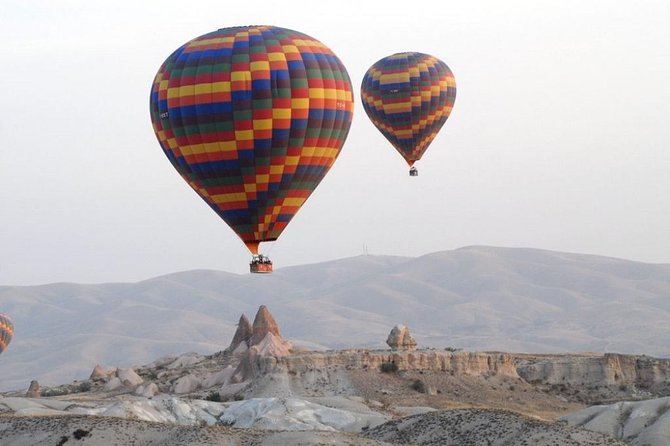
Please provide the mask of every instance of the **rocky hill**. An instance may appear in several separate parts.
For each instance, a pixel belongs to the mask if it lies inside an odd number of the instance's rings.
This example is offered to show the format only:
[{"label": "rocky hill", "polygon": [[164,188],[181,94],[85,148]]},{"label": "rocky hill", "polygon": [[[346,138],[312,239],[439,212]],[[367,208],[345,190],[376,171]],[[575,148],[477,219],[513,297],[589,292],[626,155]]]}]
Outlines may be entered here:
[{"label": "rocky hill", "polygon": [[607,405],[594,406],[578,412],[569,414],[560,419],[573,426],[583,427],[589,430],[602,433],[614,438],[620,439],[637,446],[670,444],[670,398],[666,397],[641,401],[625,401]]},{"label": "rocky hill", "polygon": [[523,446],[622,446],[626,444],[608,436],[559,424],[539,420],[504,411],[465,409],[460,410],[439,411],[413,416],[390,422],[371,429],[364,433],[362,437],[381,440],[394,444],[408,444],[422,446],[504,446],[508,445]]},{"label": "rocky hill", "polygon": [[[141,444],[258,444],[354,444],[479,445],[530,444],[542,446],[565,445],[619,445],[624,437],[608,419],[624,423],[629,437],[646,439],[639,445],[666,446],[663,437],[670,423],[664,418],[669,404],[662,398],[651,404],[648,399],[670,396],[670,361],[651,357],[607,354],[543,355],[425,349],[416,349],[416,342],[391,342],[395,350],[296,351],[281,335],[278,324],[265,305],[260,307],[252,324],[243,315],[228,349],[207,356],[194,353],[165,357],[137,368],[95,367],[87,379],[55,387],[41,387],[33,381],[27,392],[6,392],[0,399],[0,438],[13,440],[16,445],[74,438],[82,444],[100,445],[132,438]],[[644,409],[625,409],[631,421],[622,421],[621,411],[588,406],[604,401],[616,401],[636,399]],[[657,418],[645,420],[655,427],[644,435],[639,432],[639,412],[653,412]],[[404,339],[412,339],[407,327],[395,327],[392,334],[402,331]],[[555,422],[560,417],[574,426]],[[305,431],[328,431],[332,434],[309,433]],[[212,426],[198,431],[192,426]]]},{"label": "rocky hill", "polygon": [[216,271],[194,271],[172,274],[135,283],[89,284],[62,283],[28,287],[0,286],[1,310],[12,314],[17,331],[10,347],[0,357],[0,390],[22,389],[31,378],[52,385],[85,377],[97,363],[128,367],[149,362],[159,357],[191,351],[212,354],[228,346],[241,313],[253,314],[260,304],[270,304],[285,336],[295,344],[317,349],[384,348],[390,327],[401,323],[411,327],[414,339],[423,347],[535,352],[613,352],[670,357],[670,303],[670,265],[656,265],[602,257],[526,249],[471,247],[413,258],[377,256],[361,256],[331,262],[280,269],[268,276],[239,275]]}]

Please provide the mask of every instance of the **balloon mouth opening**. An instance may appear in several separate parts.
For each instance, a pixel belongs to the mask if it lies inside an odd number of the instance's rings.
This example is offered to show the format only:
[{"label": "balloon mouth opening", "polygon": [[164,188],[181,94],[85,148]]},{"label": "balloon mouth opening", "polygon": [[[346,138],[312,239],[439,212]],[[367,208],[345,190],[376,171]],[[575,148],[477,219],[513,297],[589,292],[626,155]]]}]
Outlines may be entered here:
[{"label": "balloon mouth opening", "polygon": [[275,238],[271,238],[273,239],[266,239],[259,241],[254,241],[244,242],[247,248],[253,256],[258,256],[259,252],[259,246],[261,242],[265,242],[274,241],[277,239]]}]

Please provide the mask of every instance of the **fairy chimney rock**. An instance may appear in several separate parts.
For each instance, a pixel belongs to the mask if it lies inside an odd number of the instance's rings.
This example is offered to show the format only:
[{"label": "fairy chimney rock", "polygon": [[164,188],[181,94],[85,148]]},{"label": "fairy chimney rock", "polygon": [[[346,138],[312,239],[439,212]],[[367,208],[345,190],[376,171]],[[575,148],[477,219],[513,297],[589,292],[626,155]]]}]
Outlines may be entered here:
[{"label": "fairy chimney rock", "polygon": [[26,397],[33,398],[39,398],[41,395],[41,391],[40,386],[37,380],[32,380],[30,384],[29,388],[26,394]]},{"label": "fairy chimney rock", "polygon": [[250,346],[258,344],[265,338],[268,332],[281,339],[278,326],[275,320],[268,309],[265,305],[261,305],[255,317],[252,329],[252,334],[250,342]]},{"label": "fairy chimney rock", "polygon": [[390,346],[392,350],[412,350],[416,349],[417,343],[411,336],[409,330],[406,326],[402,325],[396,325],[391,331],[387,339],[386,343]]},{"label": "fairy chimney rock", "polygon": [[252,326],[248,319],[243,313],[239,320],[237,328],[231,343],[227,350],[230,352],[235,352],[239,348],[241,344],[244,344],[244,350],[249,347],[249,345],[253,332]]}]

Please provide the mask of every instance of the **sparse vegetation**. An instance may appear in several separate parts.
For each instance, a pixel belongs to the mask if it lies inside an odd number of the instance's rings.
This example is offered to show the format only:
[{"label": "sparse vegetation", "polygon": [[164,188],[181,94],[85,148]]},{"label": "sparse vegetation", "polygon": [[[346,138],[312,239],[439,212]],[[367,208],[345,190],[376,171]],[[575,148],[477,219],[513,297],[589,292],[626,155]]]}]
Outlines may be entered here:
[{"label": "sparse vegetation", "polygon": [[73,432],[73,434],[74,438],[78,440],[79,440],[90,435],[90,431],[85,430],[81,429],[78,429]]},{"label": "sparse vegetation", "polygon": [[393,361],[385,361],[380,364],[380,371],[383,373],[396,373],[398,370],[398,365]]},{"label": "sparse vegetation", "polygon": [[412,389],[420,393],[426,393],[426,388],[425,384],[422,380],[416,379],[412,381],[411,387]]},{"label": "sparse vegetation", "polygon": [[154,381],[158,380],[158,376],[156,372],[157,371],[151,370],[144,374],[146,375],[140,374],[139,375],[144,377],[145,379],[150,381]]},{"label": "sparse vegetation", "polygon": [[45,388],[41,390],[41,396],[44,397],[53,397],[65,395],[70,394],[70,390],[68,388],[64,387],[57,387],[55,388]]},{"label": "sparse vegetation", "polygon": [[222,400],[221,396],[219,392],[214,391],[210,393],[205,397],[205,400],[215,402],[222,402]]}]

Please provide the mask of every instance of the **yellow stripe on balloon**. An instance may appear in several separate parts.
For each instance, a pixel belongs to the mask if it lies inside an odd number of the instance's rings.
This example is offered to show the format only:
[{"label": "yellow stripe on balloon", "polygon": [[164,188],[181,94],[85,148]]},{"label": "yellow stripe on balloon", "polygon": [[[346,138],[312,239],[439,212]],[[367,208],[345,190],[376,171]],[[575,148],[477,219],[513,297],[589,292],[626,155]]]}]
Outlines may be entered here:
[{"label": "yellow stripe on balloon", "polygon": [[269,119],[259,119],[253,120],[253,129],[256,130],[265,130],[272,129],[273,127],[273,122],[271,118]]},{"label": "yellow stripe on balloon", "polygon": [[269,71],[270,69],[270,65],[268,61],[254,61],[250,63],[250,71],[254,72],[255,71]]},{"label": "yellow stripe on balloon", "polygon": [[235,131],[235,136],[236,140],[241,141],[249,140],[253,140],[254,138],[253,130],[241,130],[239,131]]},{"label": "yellow stripe on balloon", "polygon": [[308,109],[309,107],[309,98],[293,98],[295,99],[291,99],[291,107],[294,109]]},{"label": "yellow stripe on balloon", "polygon": [[206,39],[191,41],[188,45],[189,48],[196,48],[204,46],[217,45],[225,43],[233,43],[235,39],[234,35],[228,37],[218,38]]},{"label": "yellow stripe on balloon", "polygon": [[290,119],[291,117],[291,109],[287,108],[279,109],[278,108],[272,110],[273,119]]},{"label": "yellow stripe on balloon", "polygon": [[295,198],[285,198],[282,202],[282,206],[300,206],[304,203],[306,199],[298,197],[293,197]]},{"label": "yellow stripe on balloon", "polygon": [[218,203],[237,202],[241,202],[246,201],[246,194],[241,192],[237,192],[235,193],[219,194],[211,196],[211,200],[215,203],[220,204]]}]

